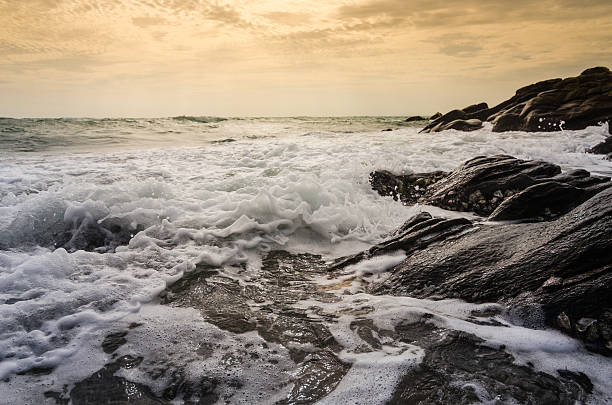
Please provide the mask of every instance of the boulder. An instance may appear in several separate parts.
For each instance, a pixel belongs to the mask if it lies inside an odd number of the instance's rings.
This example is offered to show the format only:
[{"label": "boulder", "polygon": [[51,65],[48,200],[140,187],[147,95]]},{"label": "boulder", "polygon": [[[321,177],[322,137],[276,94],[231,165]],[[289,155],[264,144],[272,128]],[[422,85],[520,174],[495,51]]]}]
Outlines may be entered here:
[{"label": "boulder", "polygon": [[592,176],[585,170],[577,170],[561,174],[560,166],[540,161],[527,161],[504,155],[485,156],[470,159],[450,173],[438,172],[407,175],[397,175],[384,171],[371,172],[370,179],[371,186],[382,195],[391,195],[396,199],[408,204],[420,203],[437,206],[448,210],[473,212],[482,216],[490,216],[490,220],[549,220],[564,214],[600,191],[612,185],[608,177]]},{"label": "boulder", "polygon": [[[584,71],[579,76],[562,79],[550,79],[526,86],[517,90],[514,96],[492,108],[488,108],[486,103],[475,104],[460,110],[453,110],[431,122],[421,132],[436,132],[449,129],[448,125],[457,119],[468,120],[475,119],[492,122],[494,132],[514,131],[543,132],[558,131],[562,129],[576,130],[608,121],[612,118],[612,73],[607,67],[595,67]],[[463,129],[453,128],[464,131],[473,130],[468,126]]]},{"label": "boulder", "polygon": [[429,119],[431,121],[435,120],[441,117],[442,117],[442,113],[438,112],[436,112],[436,113],[432,115]]},{"label": "boulder", "polygon": [[479,111],[488,109],[489,108],[487,103],[483,102],[482,103],[471,105],[462,109],[462,111],[466,113],[467,114],[474,113]]}]

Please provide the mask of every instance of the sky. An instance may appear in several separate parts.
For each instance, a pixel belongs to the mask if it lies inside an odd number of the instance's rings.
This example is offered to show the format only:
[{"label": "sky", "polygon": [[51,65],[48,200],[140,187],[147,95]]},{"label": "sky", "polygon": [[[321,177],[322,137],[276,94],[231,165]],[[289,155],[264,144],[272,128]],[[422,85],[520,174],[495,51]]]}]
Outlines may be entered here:
[{"label": "sky", "polygon": [[182,115],[237,116],[352,115],[399,115],[430,114],[484,101],[492,105],[512,96],[517,88],[547,78],[574,76],[590,66],[612,66],[612,0],[249,0],[0,0],[0,116],[25,117],[152,117]]}]

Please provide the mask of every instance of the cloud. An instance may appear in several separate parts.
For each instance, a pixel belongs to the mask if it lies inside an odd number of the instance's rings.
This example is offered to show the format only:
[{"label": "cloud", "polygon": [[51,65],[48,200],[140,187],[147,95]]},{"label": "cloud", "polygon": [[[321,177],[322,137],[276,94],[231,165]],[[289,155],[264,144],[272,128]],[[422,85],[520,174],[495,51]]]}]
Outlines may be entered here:
[{"label": "cloud", "polygon": [[157,26],[167,24],[167,20],[163,18],[160,17],[156,17],[144,16],[142,17],[132,17],[132,20],[133,24],[141,28],[147,28],[153,26]]}]

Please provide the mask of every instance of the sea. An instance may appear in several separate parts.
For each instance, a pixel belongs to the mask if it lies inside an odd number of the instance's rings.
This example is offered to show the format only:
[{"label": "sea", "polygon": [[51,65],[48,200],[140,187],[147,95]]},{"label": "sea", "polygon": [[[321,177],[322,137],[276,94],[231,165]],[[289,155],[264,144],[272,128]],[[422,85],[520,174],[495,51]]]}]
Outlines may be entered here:
[{"label": "sea", "polygon": [[[607,123],[577,131],[493,133],[489,124],[474,132],[418,133],[427,122],[405,123],[402,117],[332,117],[234,118],[184,116],[165,118],[52,119],[0,118],[0,404],[55,404],[70,397],[77,385],[122,356],[140,359],[137,366],[116,368],[115,375],[160,399],[180,374],[182,382],[200,381],[205,375],[216,387],[209,403],[254,404],[281,403],[291,396],[304,361],[289,354],[293,349],[286,339],[271,339],[256,330],[237,331],[214,321],[206,307],[166,304],[167,289],[204,268],[216,272],[215,276],[243,289],[255,288],[283,276],[268,274],[264,258],[274,251],[314,255],[325,263],[366,249],[382,241],[406,220],[423,210],[444,217],[475,216],[422,205],[408,206],[372,191],[368,179],[370,171],[383,169],[398,173],[450,171],[466,160],[480,155],[501,154],[552,162],[567,170],[581,168],[598,175],[612,176],[612,161],[585,152],[608,135]],[[388,341],[378,348],[371,345],[349,325],[356,319],[369,319],[381,328],[429,312],[443,327],[476,335],[488,346],[502,346],[519,363],[553,375],[560,369],[586,373],[594,384],[590,404],[612,402],[612,359],[588,352],[580,342],[542,325],[534,327],[508,316],[501,307],[495,318],[500,325],[468,323],[471,311],[500,305],[369,295],[365,288],[369,277],[380,279],[407,256],[400,251],[355,265],[336,280],[334,274],[304,273],[300,285],[326,292],[326,300],[316,296],[288,300],[281,311],[296,311],[327,329],[339,345],[334,354],[346,367],[344,374],[311,400],[320,403],[382,404],[389,400],[403,375],[421,362],[425,352],[416,344]],[[120,225],[123,239],[111,245],[101,230],[91,242],[87,232],[108,220]],[[265,309],[274,315],[276,302],[263,295],[244,302],[248,312]],[[500,401],[472,381],[481,403]],[[112,333],[121,343],[112,353],[101,346]],[[226,305],[201,291],[203,305]],[[180,393],[162,403],[192,403]],[[316,349],[295,338],[304,354]],[[160,369],[174,371],[154,374]]]}]

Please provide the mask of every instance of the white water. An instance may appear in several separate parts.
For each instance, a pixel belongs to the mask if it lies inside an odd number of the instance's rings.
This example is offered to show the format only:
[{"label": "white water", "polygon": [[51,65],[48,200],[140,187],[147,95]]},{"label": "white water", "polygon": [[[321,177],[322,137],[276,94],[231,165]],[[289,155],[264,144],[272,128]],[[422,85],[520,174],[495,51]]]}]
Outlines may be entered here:
[{"label": "white water", "polygon": [[[0,336],[0,379],[1,403],[42,402],[42,392],[73,384],[102,367],[109,357],[98,350],[103,335],[128,321],[142,322],[167,337],[184,327],[185,319],[202,331],[216,330],[217,339],[237,343],[239,339],[202,322],[194,311],[177,309],[170,311],[152,302],[163,288],[200,263],[219,265],[240,263],[278,246],[292,251],[322,254],[329,259],[358,251],[378,241],[423,207],[406,207],[369,189],[368,173],[377,168],[396,172],[450,170],[475,155],[502,153],[522,158],[548,160],[565,168],[584,168],[596,174],[612,175],[612,163],[583,151],[603,140],[607,127],[553,133],[492,133],[488,127],[471,133],[449,132],[419,135],[414,127],[381,133],[379,127],[370,132],[316,131],[316,123],[304,128],[281,119],[215,124],[228,127],[237,142],[160,148],[154,141],[120,152],[121,144],[100,152],[88,145],[84,154],[58,148],[27,154],[12,150],[0,151]],[[549,331],[535,331],[518,327],[502,341],[520,358],[534,360],[544,370],[549,370],[553,351],[557,368],[598,370],[595,382],[600,401],[611,399],[612,362],[584,352],[577,342]],[[49,248],[51,235],[68,224],[77,224],[88,218],[99,221],[108,217],[119,217],[146,229],[114,253],[74,252]],[[361,358],[350,353],[352,346],[348,342],[344,358],[388,374],[390,367],[398,372],[418,362],[419,350],[406,354],[406,348],[389,348],[388,353]],[[401,314],[415,307],[429,308],[426,302],[364,297],[386,313]],[[446,324],[461,331],[465,327],[452,305],[435,307]],[[344,386],[376,384],[359,377],[359,367],[354,368],[330,398],[342,398]],[[37,377],[14,375],[31,367],[58,366],[51,374]],[[471,325],[469,331],[495,344],[502,338],[487,328]],[[273,394],[258,377],[259,370],[249,371],[250,386]],[[184,356],[195,347],[193,342],[177,346],[175,356]],[[142,352],[151,351],[151,341],[129,341]],[[284,364],[276,378],[291,372],[291,364]],[[373,273],[366,262],[353,271]],[[542,340],[555,342],[556,349],[536,344]],[[213,238],[222,240],[217,246],[206,245]],[[197,125],[189,129],[196,136]],[[372,404],[386,399],[375,397]]]}]

